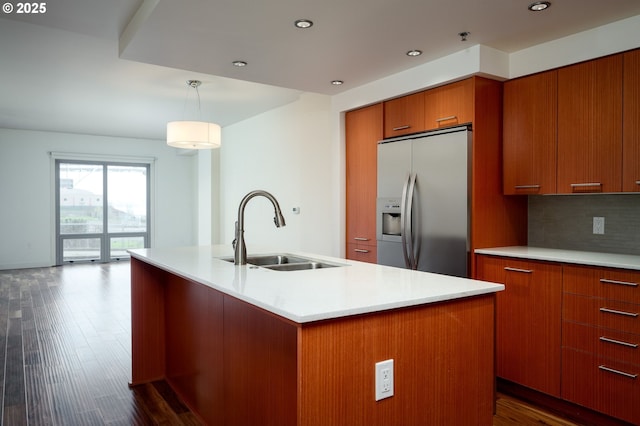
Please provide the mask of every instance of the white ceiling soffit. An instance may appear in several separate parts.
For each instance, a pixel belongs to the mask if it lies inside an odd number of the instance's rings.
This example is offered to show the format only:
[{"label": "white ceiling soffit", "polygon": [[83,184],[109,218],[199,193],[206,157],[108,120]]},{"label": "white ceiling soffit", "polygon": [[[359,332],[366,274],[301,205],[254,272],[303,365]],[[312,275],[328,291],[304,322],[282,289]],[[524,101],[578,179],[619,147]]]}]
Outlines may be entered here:
[{"label": "white ceiling soffit", "polygon": [[[312,1],[271,0],[267,1],[241,0],[185,1],[145,0],[121,40],[121,57],[137,61],[319,93],[334,94],[461,50],[470,45],[482,44],[509,53],[635,15],[640,14],[640,1],[636,0],[555,0],[545,12],[532,12],[526,9],[531,0],[334,0]],[[305,31],[294,27],[294,20],[305,17],[315,23]],[[408,57],[405,53],[411,49],[420,49],[425,53],[418,57]],[[240,68],[231,65],[234,60],[248,61],[248,66]],[[470,32],[467,42],[462,42],[458,33],[464,31]],[[346,83],[338,87],[329,83],[336,78]]]}]

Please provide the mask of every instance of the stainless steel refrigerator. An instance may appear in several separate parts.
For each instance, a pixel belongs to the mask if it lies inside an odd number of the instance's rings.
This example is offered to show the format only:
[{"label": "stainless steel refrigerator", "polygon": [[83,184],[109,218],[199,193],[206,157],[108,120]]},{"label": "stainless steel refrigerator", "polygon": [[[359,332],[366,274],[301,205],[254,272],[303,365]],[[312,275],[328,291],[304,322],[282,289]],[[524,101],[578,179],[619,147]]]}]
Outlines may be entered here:
[{"label": "stainless steel refrigerator", "polygon": [[472,129],[466,125],[452,128],[383,140],[378,143],[377,198],[377,260],[380,264],[464,277],[468,277],[470,221],[470,175]]}]

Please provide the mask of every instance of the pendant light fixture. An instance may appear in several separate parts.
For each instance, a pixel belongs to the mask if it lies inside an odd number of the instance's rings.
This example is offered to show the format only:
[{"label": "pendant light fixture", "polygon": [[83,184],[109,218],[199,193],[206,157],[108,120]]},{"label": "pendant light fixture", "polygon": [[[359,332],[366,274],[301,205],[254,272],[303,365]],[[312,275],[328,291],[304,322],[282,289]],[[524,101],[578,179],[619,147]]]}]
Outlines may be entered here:
[{"label": "pendant light fixture", "polygon": [[[211,149],[220,147],[221,141],[221,128],[218,124],[201,121],[172,121],[167,124],[167,145],[178,148],[189,149]],[[198,80],[188,80],[187,85],[191,88],[195,89],[198,101],[198,113],[201,114],[200,99],[198,88],[202,82]]]}]

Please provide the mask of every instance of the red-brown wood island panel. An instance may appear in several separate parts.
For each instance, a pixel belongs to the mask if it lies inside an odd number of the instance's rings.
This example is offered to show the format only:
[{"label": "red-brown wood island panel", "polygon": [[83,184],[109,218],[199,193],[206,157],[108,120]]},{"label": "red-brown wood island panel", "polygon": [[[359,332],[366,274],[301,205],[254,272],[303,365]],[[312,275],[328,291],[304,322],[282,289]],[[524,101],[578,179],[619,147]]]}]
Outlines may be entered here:
[{"label": "red-brown wood island panel", "polygon": [[[133,363],[132,386],[163,377],[204,424],[226,425],[329,426],[333,425],[366,426],[401,424],[405,426],[431,424],[491,424],[494,392],[494,319],[495,297],[494,293],[424,305],[300,324],[279,316],[203,284],[173,274],[132,257],[132,347]],[[394,396],[380,401],[374,399],[374,363],[394,358]]]}]

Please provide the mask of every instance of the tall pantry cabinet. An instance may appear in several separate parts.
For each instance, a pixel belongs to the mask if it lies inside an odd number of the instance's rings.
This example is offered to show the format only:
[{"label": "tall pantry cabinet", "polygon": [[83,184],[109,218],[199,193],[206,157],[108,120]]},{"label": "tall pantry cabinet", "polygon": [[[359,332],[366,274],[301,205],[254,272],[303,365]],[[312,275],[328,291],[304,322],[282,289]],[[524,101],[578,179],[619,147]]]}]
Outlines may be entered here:
[{"label": "tall pantry cabinet", "polygon": [[377,190],[376,186],[377,166],[377,142],[383,138],[383,107],[381,103],[371,106],[347,112],[345,116],[346,162],[346,258],[354,260],[358,260],[373,263],[377,262],[376,241],[376,204]]}]

